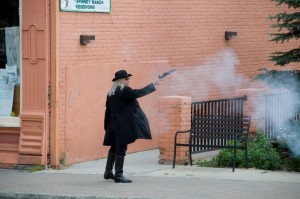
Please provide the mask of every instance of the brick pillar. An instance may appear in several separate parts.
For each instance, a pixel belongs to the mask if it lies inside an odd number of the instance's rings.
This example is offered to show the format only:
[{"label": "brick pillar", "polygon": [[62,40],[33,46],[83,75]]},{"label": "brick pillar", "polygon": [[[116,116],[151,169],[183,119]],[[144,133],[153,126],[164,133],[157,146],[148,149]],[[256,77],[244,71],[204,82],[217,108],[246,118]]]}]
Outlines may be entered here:
[{"label": "brick pillar", "polygon": [[[190,129],[191,119],[191,97],[175,96],[169,96],[165,97],[160,97],[160,107],[159,111],[160,115],[160,129],[158,141],[159,153],[160,151],[159,159],[160,164],[169,164],[173,161],[174,149],[174,136],[177,131],[182,131]],[[176,159],[177,163],[184,163],[188,162],[188,147],[177,147],[177,154]],[[183,143],[188,141],[188,134],[185,134],[178,137],[178,141]]]}]

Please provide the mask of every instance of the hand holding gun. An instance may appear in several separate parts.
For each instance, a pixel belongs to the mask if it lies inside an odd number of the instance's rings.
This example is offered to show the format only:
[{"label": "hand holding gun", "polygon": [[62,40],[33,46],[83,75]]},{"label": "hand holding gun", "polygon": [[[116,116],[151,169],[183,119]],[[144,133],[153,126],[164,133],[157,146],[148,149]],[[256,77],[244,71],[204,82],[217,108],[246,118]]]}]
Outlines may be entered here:
[{"label": "hand holding gun", "polygon": [[165,76],[169,75],[175,71],[177,70],[175,69],[169,71],[162,73],[164,74],[159,75],[158,78],[154,83],[154,85],[157,85],[155,86],[160,85],[160,83],[164,77],[167,77]]},{"label": "hand holding gun", "polygon": [[158,76],[160,80],[168,75],[169,75],[175,71],[177,70],[175,69],[168,71]]}]

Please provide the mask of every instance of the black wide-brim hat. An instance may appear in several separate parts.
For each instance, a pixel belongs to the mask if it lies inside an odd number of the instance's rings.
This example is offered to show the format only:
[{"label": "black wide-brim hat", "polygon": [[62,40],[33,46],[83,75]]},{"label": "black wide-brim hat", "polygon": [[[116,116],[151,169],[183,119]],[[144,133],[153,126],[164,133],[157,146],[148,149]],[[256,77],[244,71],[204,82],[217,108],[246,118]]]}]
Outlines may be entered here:
[{"label": "black wide-brim hat", "polygon": [[132,76],[132,74],[128,74],[126,70],[120,70],[115,73],[115,78],[111,81],[116,81],[116,80],[124,78],[128,78],[128,77]]}]

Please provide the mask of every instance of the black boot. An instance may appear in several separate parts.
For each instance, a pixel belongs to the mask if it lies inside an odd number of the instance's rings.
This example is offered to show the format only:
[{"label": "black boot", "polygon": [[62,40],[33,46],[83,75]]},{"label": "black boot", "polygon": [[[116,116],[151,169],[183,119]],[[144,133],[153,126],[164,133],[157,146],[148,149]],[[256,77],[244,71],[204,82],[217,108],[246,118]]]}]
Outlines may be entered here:
[{"label": "black boot", "polygon": [[110,179],[114,179],[115,177],[112,171],[114,165],[115,159],[115,153],[113,152],[109,152],[108,154],[106,166],[104,175],[104,179],[108,180]]},{"label": "black boot", "polygon": [[117,155],[115,161],[115,176],[114,181],[117,183],[130,183],[133,181],[129,179],[128,179],[124,176],[123,175],[123,170],[124,160],[125,156],[123,156]]}]

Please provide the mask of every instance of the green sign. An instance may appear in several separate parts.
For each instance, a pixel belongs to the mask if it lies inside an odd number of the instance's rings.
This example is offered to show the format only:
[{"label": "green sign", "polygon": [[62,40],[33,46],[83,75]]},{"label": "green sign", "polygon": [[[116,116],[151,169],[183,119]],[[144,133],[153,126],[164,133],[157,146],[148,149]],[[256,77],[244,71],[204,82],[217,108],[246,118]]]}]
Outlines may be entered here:
[{"label": "green sign", "polygon": [[110,13],[111,11],[111,0],[60,0],[60,9],[61,11],[74,12],[99,12]]}]

